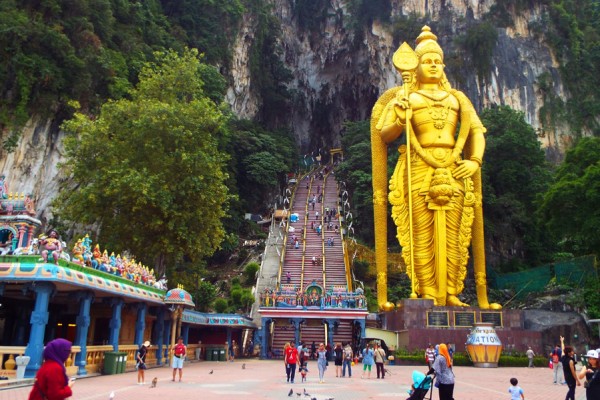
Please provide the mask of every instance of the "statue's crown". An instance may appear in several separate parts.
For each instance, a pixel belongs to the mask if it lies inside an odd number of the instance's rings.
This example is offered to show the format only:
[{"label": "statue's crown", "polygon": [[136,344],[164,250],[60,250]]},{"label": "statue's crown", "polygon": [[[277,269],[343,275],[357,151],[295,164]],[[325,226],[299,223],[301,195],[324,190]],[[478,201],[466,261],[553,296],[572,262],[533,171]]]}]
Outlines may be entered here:
[{"label": "statue's crown", "polygon": [[439,45],[437,41],[437,36],[431,32],[430,26],[424,26],[421,33],[416,40],[417,46],[415,47],[415,51],[419,58],[424,54],[429,53],[434,53],[439,54],[443,58],[444,56],[442,48]]}]

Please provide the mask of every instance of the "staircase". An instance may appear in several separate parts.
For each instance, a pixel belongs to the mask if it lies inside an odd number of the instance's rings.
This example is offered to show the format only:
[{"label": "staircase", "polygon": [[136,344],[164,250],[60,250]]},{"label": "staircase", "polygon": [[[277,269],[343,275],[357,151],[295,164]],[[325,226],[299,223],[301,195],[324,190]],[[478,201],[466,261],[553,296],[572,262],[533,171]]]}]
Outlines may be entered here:
[{"label": "staircase", "polygon": [[[342,237],[338,228],[338,233],[335,232],[335,226],[340,226],[338,214],[338,201],[339,195],[337,183],[333,174],[329,174],[325,178],[324,198],[323,199],[323,221],[324,233],[323,237],[324,249],[324,261],[326,273],[325,278],[325,283],[329,290],[333,284],[337,286],[342,285],[347,287],[347,279],[343,248],[341,241]],[[328,239],[333,239],[333,247],[327,244]]]},{"label": "staircase", "polygon": [[323,322],[320,320],[310,320],[301,326],[301,341],[310,349],[311,343],[315,342],[317,346],[321,343],[325,343],[325,330]]},{"label": "staircase", "polygon": [[[304,261],[305,243],[304,236],[302,232],[306,230],[307,205],[308,197],[311,185],[311,180],[304,179],[297,184],[293,202],[290,206],[289,231],[287,234],[287,238],[281,278],[281,284],[289,284],[294,285],[300,288],[302,279],[303,265]],[[297,222],[292,222],[291,215],[297,213],[299,217]],[[293,237],[298,239],[299,247],[295,249]],[[290,278],[288,281],[288,272]]]},{"label": "staircase", "polygon": [[348,320],[340,320],[336,330],[335,328],[333,337],[334,343],[353,343],[353,328],[352,321]]}]

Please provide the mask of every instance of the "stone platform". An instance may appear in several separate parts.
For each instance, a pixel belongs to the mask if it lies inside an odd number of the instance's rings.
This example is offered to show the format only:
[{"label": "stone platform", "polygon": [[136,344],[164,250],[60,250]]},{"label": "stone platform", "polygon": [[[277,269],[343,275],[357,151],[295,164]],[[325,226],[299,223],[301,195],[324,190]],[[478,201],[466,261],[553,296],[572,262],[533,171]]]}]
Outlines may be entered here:
[{"label": "stone platform", "polygon": [[526,330],[524,312],[520,310],[484,310],[477,307],[435,307],[432,300],[424,299],[403,299],[396,310],[379,314],[383,329],[399,332],[399,348],[405,348],[410,350],[424,349],[430,344],[451,343],[456,351],[464,352],[467,336],[475,322],[493,322],[496,332],[502,343],[505,351],[526,351],[528,346],[532,347],[536,354],[544,354],[542,347],[542,334],[538,331]]}]

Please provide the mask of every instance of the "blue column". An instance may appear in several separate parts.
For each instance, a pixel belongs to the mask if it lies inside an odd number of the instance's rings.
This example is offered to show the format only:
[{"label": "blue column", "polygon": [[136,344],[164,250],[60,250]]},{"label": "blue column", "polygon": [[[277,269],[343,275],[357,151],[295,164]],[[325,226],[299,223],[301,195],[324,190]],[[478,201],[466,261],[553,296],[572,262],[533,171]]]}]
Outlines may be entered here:
[{"label": "blue column", "polygon": [[361,335],[360,339],[366,337],[366,320],[364,319],[360,319],[362,320],[355,320],[355,323],[359,324],[359,325],[361,329]]},{"label": "blue column", "polygon": [[300,329],[301,325],[304,321],[304,319],[298,318],[290,318],[291,323],[294,327],[294,335],[296,346],[300,343]]},{"label": "blue column", "polygon": [[[328,339],[327,337],[328,343],[332,349],[335,348],[334,337],[334,332],[335,326],[338,322],[338,320],[336,319],[325,319],[326,324],[327,322],[328,328]],[[330,354],[330,358],[332,358],[333,354]]]},{"label": "blue column", "polygon": [[137,311],[137,316],[135,332],[135,336],[134,343],[140,348],[144,341],[144,333],[146,324],[145,324],[147,309],[147,305],[144,303],[139,303],[136,305]]},{"label": "blue column", "polygon": [[112,298],[109,303],[112,307],[112,317],[109,324],[109,344],[113,346],[113,351],[118,351],[119,341],[119,336],[121,325],[121,315],[123,304],[123,300],[118,298]]},{"label": "blue column", "polygon": [[26,368],[25,375],[26,378],[34,378],[42,362],[42,355],[44,347],[44,335],[49,315],[48,310],[49,300],[56,286],[49,282],[32,283],[29,288],[35,292],[35,306],[30,318],[31,328],[29,342],[24,354],[30,357],[30,361]]},{"label": "blue column", "polygon": [[164,341],[164,317],[165,309],[161,307],[157,311],[157,318],[155,324],[155,335],[157,343],[156,357],[157,361],[157,365],[162,365],[162,359],[163,361],[162,353]]},{"label": "blue column", "polygon": [[184,343],[187,347],[188,344],[189,334],[190,325],[186,323],[185,325],[182,325],[182,335]]},{"label": "blue column", "polygon": [[90,322],[90,308],[94,297],[93,292],[85,291],[77,292],[74,297],[78,303],[79,301],[80,307],[79,314],[76,319],[76,323],[77,327],[74,344],[76,346],[80,346],[81,350],[80,352],[76,354],[75,363],[78,367],[78,375],[87,375],[86,365],[87,363],[87,339]]},{"label": "blue column", "polygon": [[261,359],[267,359],[268,355],[268,347],[270,331],[270,325],[273,319],[269,318],[262,318],[262,327],[261,329],[262,331],[260,355]]},{"label": "blue column", "polygon": [[168,364],[171,361],[169,360],[168,347],[171,342],[171,324],[175,322],[172,320],[168,320],[170,321],[167,321],[164,328],[165,334],[164,332],[165,342],[166,346],[163,352],[163,356]]},{"label": "blue column", "polygon": [[229,359],[231,356],[231,354],[229,354],[229,349],[233,347],[232,344],[232,332],[230,327],[226,328],[227,345],[226,352],[226,361],[229,361]]}]

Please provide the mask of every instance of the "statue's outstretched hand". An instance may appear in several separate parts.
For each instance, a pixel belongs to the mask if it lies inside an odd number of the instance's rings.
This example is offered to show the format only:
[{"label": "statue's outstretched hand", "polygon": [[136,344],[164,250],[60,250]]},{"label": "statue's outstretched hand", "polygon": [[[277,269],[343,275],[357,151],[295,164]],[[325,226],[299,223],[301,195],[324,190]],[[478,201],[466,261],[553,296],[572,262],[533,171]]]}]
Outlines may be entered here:
[{"label": "statue's outstretched hand", "polygon": [[474,161],[468,160],[461,160],[456,163],[460,165],[453,171],[453,177],[456,179],[463,179],[472,176],[480,167],[478,163]]}]

